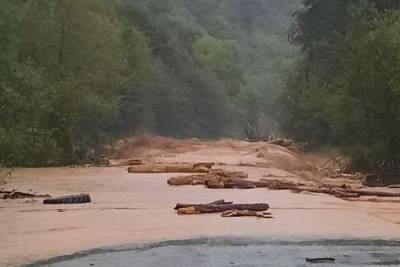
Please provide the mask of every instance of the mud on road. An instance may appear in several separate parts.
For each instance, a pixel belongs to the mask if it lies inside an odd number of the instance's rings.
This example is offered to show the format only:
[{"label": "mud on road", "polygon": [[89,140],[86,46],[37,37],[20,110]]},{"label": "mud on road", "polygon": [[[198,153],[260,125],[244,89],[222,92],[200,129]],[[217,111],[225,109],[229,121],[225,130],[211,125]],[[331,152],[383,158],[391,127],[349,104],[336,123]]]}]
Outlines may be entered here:
[{"label": "mud on road", "polygon": [[[16,169],[4,188],[41,193],[48,193],[54,196],[87,193],[91,194],[92,202],[87,204],[46,206],[36,199],[0,200],[0,266],[15,266],[34,262],[39,260],[95,248],[157,241],[219,236],[285,239],[290,238],[304,239],[361,238],[393,239],[400,236],[400,213],[399,200],[393,198],[390,202],[346,201],[327,195],[306,193],[294,194],[289,191],[271,191],[264,188],[245,190],[226,189],[222,190],[212,190],[199,186],[185,186],[179,187],[169,186],[166,181],[177,174],[128,174],[125,167],[101,168],[65,168]],[[264,176],[297,180],[301,179],[306,182],[320,179],[330,182],[329,178],[319,177],[313,171],[313,164],[297,154],[280,147],[263,143],[249,143],[231,140],[223,140],[215,142],[201,142],[197,140],[174,140],[161,138],[153,140],[132,140],[120,145],[113,154],[116,162],[128,158],[137,158],[157,162],[182,162],[215,161],[217,166],[230,170],[247,172],[250,179],[258,180]],[[222,218],[219,214],[188,216],[179,216],[172,210],[177,202],[200,203],[210,202],[218,199],[223,199],[240,203],[266,202],[270,204],[274,219],[240,218]]]}]

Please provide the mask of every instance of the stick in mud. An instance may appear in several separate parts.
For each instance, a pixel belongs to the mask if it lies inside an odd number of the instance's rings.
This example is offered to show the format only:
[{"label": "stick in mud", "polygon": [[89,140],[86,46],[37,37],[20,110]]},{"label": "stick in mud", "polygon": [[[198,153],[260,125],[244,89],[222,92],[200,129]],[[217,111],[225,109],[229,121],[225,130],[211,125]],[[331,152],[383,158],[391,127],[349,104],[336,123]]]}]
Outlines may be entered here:
[{"label": "stick in mud", "polygon": [[271,216],[271,213],[259,211],[240,210],[230,210],[223,212],[221,216],[224,217],[249,217],[268,218],[273,218],[273,216]]}]

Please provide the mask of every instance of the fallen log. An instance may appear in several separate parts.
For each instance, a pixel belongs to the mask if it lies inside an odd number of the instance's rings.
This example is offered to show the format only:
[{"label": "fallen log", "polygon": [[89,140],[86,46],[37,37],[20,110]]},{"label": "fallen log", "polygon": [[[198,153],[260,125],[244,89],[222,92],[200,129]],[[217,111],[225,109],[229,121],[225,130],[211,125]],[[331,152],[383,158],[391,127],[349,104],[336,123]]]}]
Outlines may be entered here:
[{"label": "fallen log", "polygon": [[224,181],[221,179],[209,179],[205,181],[205,186],[210,189],[220,189],[225,188],[224,185]]},{"label": "fallen log", "polygon": [[128,172],[131,173],[207,173],[211,170],[210,169],[209,165],[205,165],[200,163],[195,163],[197,164],[155,164],[137,165],[128,167]]},{"label": "fallen log", "polygon": [[238,171],[230,171],[222,169],[211,169],[209,172],[209,174],[220,175],[218,176],[233,178],[248,178],[248,174],[244,172]]},{"label": "fallen log", "polygon": [[370,196],[383,197],[400,197],[400,193],[393,192],[377,191],[370,190],[356,189],[333,188],[327,188],[305,187],[301,187],[301,186],[292,190],[292,191],[297,193],[306,191],[314,193],[321,193],[333,195],[340,197],[345,197],[343,198],[350,197]]},{"label": "fallen log", "polygon": [[257,186],[256,182],[247,180],[229,180],[227,181],[222,181],[223,188],[236,189],[250,189],[257,188]]},{"label": "fallen log", "polygon": [[210,169],[216,164],[213,162],[201,162],[193,164],[193,168],[205,168]]},{"label": "fallen log", "polygon": [[275,190],[289,190],[297,188],[298,184],[290,181],[280,180],[270,180],[262,179],[258,181],[254,181],[234,178],[232,179],[206,180],[206,184],[207,188],[218,189],[226,188],[233,189],[244,189],[265,188],[269,188]]},{"label": "fallen log", "polygon": [[220,199],[222,200],[218,200],[208,203],[211,204],[233,204],[233,202],[231,201],[226,202],[224,199]]},{"label": "fallen log", "polygon": [[207,180],[214,180],[219,178],[219,176],[207,174],[206,175],[202,174],[196,174],[198,175],[181,176],[177,177],[173,177],[167,180],[167,183],[170,185],[205,185]]},{"label": "fallen log", "polygon": [[144,162],[142,160],[138,159],[128,159],[126,160],[121,161],[117,163],[115,163],[111,162],[110,165],[112,167],[120,167],[136,165],[144,165]]},{"label": "fallen log", "polygon": [[198,174],[186,176],[181,176],[169,178],[167,182],[170,185],[205,185],[209,183],[211,187],[209,188],[224,188],[220,185],[225,181],[231,180],[241,179],[248,176],[247,173],[241,172],[232,172],[220,169],[215,170],[210,170],[210,172],[206,174]]},{"label": "fallen log", "polygon": [[339,188],[335,188],[333,189],[332,190],[332,195],[333,195],[339,198],[358,198],[361,196],[357,193],[353,193],[345,191]]},{"label": "fallen log", "polygon": [[[181,208],[185,208],[194,206],[203,205],[201,204],[185,204],[177,203],[174,209],[175,210],[179,210]],[[222,200],[218,200],[208,203],[208,205],[214,205],[229,204],[233,204],[233,202],[232,201],[226,202],[225,200],[221,199]]]},{"label": "fallen log", "polygon": [[265,211],[269,209],[269,205],[265,203],[258,203],[254,204],[199,204],[178,209],[178,214],[181,215],[197,214],[206,213],[215,213],[222,212],[230,210],[240,210],[261,211]]},{"label": "fallen log", "polygon": [[312,187],[300,186],[293,189],[292,188],[292,192],[297,193],[303,192],[318,193],[333,195],[337,197],[345,198],[352,197],[359,197],[360,195],[356,192],[348,192],[348,190],[339,188],[324,188]]},{"label": "fallen log", "polygon": [[393,192],[377,191],[368,190],[356,189],[348,189],[344,192],[360,194],[358,195],[361,196],[368,196],[387,197],[400,197],[400,193]]},{"label": "fallen log", "polygon": [[342,198],[345,200],[349,201],[366,202],[383,203],[400,203],[400,199],[386,198],[378,197],[375,197],[371,198]]},{"label": "fallen log", "polygon": [[15,199],[34,198],[46,198],[51,197],[50,195],[46,194],[37,194],[27,193],[13,190],[11,191],[0,191],[0,199]]},{"label": "fallen log", "polygon": [[273,180],[267,179],[262,179],[258,182],[262,182],[268,185],[267,187],[273,190],[290,190],[294,189],[300,185],[302,185],[301,184],[286,180],[274,179]]},{"label": "fallen log", "polygon": [[297,193],[306,192],[317,193],[330,194],[332,193],[332,189],[328,188],[310,187],[302,186],[300,186],[293,189],[292,188],[292,192]]},{"label": "fallen log", "polygon": [[273,218],[271,215],[271,213],[259,211],[237,210],[230,210],[223,212],[221,216],[224,217],[239,217],[250,216],[262,218]]},{"label": "fallen log", "polygon": [[214,189],[224,189],[222,188],[231,189],[252,189],[260,187],[268,187],[267,183],[261,182],[253,181],[235,178],[230,178],[226,179],[222,178],[222,179],[207,180],[205,184],[207,188]]}]

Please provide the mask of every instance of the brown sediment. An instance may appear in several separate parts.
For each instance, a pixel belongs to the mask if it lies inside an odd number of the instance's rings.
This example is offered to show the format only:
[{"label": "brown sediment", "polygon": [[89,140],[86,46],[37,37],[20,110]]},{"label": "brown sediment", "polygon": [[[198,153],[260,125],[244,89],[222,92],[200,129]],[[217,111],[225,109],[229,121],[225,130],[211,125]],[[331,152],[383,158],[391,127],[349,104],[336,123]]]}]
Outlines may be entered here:
[{"label": "brown sediment", "polygon": [[[330,238],[342,237],[353,238],[375,238],[390,239],[400,237],[400,208],[398,203],[355,201],[347,201],[324,194],[294,194],[287,190],[281,191],[267,190],[263,188],[248,190],[227,189],[223,190],[210,190],[201,186],[172,187],[167,184],[167,180],[174,175],[164,173],[140,174],[129,174],[123,166],[113,168],[58,168],[16,169],[4,190],[15,188],[23,192],[29,192],[29,189],[54,195],[69,195],[79,193],[91,193],[92,203],[69,206],[63,205],[55,207],[42,205],[40,201],[12,200],[0,200],[0,256],[0,266],[15,266],[41,259],[93,248],[142,242],[209,236],[301,237],[305,238],[319,237]],[[121,158],[137,158],[147,162],[175,163],[184,162],[192,164],[196,162],[220,162],[224,164],[223,169],[247,173],[250,181],[259,181],[265,175],[277,179],[310,185],[321,184],[342,184],[357,185],[356,181],[320,177],[312,170],[313,165],[298,155],[280,146],[231,140],[222,140],[213,142],[187,141],[164,139],[163,145],[158,146],[149,140],[143,146],[132,152],[133,146],[127,145],[121,153]],[[177,216],[171,208],[179,201],[187,203],[208,203],[216,199],[223,199],[239,203],[269,203],[274,220],[254,220],[253,218],[225,219],[218,214],[195,216]],[[237,166],[240,161],[254,164],[261,163],[269,167],[255,167]],[[399,189],[378,188],[373,190],[400,193]],[[264,158],[256,158],[259,152],[264,154]],[[389,201],[394,201],[400,198],[393,197]],[[218,164],[212,168],[220,169]],[[360,197],[362,201],[368,197]]]}]

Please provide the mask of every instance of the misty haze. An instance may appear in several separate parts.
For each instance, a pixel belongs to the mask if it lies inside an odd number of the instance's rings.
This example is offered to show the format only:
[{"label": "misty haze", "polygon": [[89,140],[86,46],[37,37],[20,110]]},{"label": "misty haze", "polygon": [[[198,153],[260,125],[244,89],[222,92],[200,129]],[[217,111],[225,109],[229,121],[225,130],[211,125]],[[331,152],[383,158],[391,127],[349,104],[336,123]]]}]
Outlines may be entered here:
[{"label": "misty haze", "polygon": [[0,0],[0,266],[103,266],[175,267],[180,266],[400,266],[400,0]]}]

